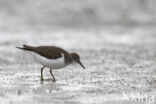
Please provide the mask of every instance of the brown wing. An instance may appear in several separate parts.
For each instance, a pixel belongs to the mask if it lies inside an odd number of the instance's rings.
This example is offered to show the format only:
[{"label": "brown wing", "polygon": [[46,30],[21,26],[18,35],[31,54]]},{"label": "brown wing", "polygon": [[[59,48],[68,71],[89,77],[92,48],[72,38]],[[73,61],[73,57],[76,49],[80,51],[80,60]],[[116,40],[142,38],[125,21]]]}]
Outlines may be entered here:
[{"label": "brown wing", "polygon": [[62,51],[63,53],[68,55],[70,54],[66,51],[58,47],[52,46],[41,46],[37,47],[27,46],[25,44],[24,48],[30,51],[36,52],[36,53],[40,54],[40,55],[45,57],[49,59],[56,59],[62,57],[62,53],[61,55]]},{"label": "brown wing", "polygon": [[39,46],[41,47],[36,47],[36,51],[34,51],[41,55],[48,58],[49,59],[56,59],[61,57],[62,56],[61,53],[63,50],[59,48],[50,46]]}]

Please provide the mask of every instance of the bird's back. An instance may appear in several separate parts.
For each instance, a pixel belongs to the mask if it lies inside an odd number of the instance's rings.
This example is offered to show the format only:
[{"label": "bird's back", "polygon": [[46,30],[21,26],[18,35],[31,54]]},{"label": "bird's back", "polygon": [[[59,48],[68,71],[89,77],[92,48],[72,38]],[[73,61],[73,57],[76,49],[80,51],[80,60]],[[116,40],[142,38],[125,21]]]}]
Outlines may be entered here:
[{"label": "bird's back", "polygon": [[26,50],[34,52],[42,56],[47,58],[48,59],[57,59],[63,56],[61,55],[64,54],[65,62],[67,64],[71,63],[72,59],[72,57],[70,53],[63,49],[55,46],[41,46],[37,47],[25,45],[23,45],[23,49]]}]

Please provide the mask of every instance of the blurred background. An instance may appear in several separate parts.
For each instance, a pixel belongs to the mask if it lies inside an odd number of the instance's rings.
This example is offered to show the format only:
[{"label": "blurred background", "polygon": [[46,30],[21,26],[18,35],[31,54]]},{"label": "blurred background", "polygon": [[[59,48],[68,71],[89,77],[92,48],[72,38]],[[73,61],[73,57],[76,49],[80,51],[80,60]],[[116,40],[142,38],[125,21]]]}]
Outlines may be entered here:
[{"label": "blurred background", "polygon": [[[0,0],[0,101],[4,104],[53,104],[51,103],[60,104],[113,104],[117,103],[124,104],[132,104],[128,101],[120,101],[124,98],[122,93],[125,92],[129,95],[132,93],[138,93],[140,92],[144,94],[154,96],[156,102],[156,69],[156,9],[156,0]],[[70,65],[62,70],[53,72],[56,78],[56,83],[47,80],[44,84],[40,84],[40,71],[41,65],[34,62],[31,56],[28,54],[15,48],[17,46],[22,46],[22,44],[37,46],[42,45],[55,45],[63,48],[71,52],[76,52],[80,54],[82,62],[86,68],[86,71],[82,70],[80,66]],[[44,73],[46,79],[51,78],[47,69]],[[149,104],[148,101],[140,104]],[[133,102],[133,104],[138,104],[137,102]]]},{"label": "blurred background", "polygon": [[27,29],[31,29],[37,31],[36,29],[51,29],[55,27],[60,28],[58,27],[69,28],[81,28],[88,27],[86,28],[95,27],[100,27],[111,25],[128,25],[132,26],[145,25],[155,25],[156,23],[156,11],[155,7],[156,1],[154,0],[115,0],[117,1],[111,0],[65,0],[67,1],[61,0],[0,0],[0,30],[3,31],[23,31]]}]

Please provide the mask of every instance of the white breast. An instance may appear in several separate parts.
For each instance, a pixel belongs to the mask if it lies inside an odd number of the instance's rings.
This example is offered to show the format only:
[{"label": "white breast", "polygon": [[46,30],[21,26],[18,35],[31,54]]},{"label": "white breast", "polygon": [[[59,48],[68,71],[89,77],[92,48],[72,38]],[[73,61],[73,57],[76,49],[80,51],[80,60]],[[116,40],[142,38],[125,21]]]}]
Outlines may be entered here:
[{"label": "white breast", "polygon": [[34,52],[31,52],[34,57],[35,57],[36,61],[45,66],[53,69],[57,69],[62,68],[66,66],[65,61],[64,54],[62,53],[61,55],[63,56],[57,59],[49,59],[38,54]]}]

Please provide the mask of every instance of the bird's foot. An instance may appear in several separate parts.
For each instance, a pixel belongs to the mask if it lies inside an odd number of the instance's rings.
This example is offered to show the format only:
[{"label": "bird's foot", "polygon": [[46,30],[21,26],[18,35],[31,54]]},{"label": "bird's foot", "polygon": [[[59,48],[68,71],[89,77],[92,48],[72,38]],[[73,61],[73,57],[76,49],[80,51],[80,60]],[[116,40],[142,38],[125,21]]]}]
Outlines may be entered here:
[{"label": "bird's foot", "polygon": [[54,79],[51,81],[56,82],[56,80]]},{"label": "bird's foot", "polygon": [[41,82],[45,80],[41,77],[40,80]]}]

